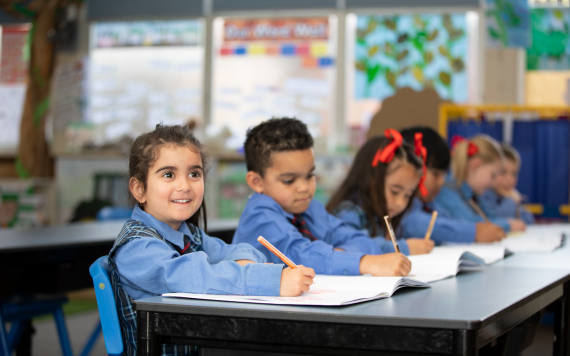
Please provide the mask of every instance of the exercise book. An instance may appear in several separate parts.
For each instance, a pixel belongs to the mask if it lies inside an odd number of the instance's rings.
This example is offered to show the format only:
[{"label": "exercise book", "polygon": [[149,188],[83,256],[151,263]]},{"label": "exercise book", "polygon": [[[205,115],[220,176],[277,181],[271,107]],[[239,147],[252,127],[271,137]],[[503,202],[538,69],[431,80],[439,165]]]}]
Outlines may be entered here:
[{"label": "exercise book", "polygon": [[199,294],[187,293],[169,293],[161,295],[164,297],[169,297],[199,299],[234,302],[266,304],[295,305],[326,306],[340,306],[354,304],[372,300],[387,298],[391,297],[396,290],[405,287],[431,287],[427,283],[413,278],[405,277],[384,277],[362,276],[340,276],[318,275],[314,278],[314,282],[309,291],[297,297],[246,296],[232,295]]},{"label": "exercise book", "polygon": [[412,268],[410,272],[409,277],[428,283],[429,283],[456,276],[460,271],[477,270],[485,265],[485,261],[480,257],[470,252],[459,249],[450,249],[436,247],[432,253],[423,255],[416,255],[408,257],[412,264]]}]

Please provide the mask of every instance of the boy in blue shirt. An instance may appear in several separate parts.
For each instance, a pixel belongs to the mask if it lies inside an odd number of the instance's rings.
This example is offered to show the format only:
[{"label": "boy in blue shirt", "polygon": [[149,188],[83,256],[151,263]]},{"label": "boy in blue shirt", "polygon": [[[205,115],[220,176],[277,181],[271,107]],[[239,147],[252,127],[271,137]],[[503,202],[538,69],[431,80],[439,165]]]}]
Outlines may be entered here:
[{"label": "boy in blue shirt", "polygon": [[[432,202],[439,193],[445,182],[451,159],[450,151],[446,143],[436,131],[428,127],[417,126],[400,131],[405,141],[413,145],[415,133],[419,132],[423,134],[423,144],[427,151],[427,157],[426,164],[428,169],[426,179],[424,183],[428,191],[428,195],[416,197],[409,212],[401,222],[401,228],[404,236],[424,236],[430,222],[433,210]],[[505,233],[499,226],[484,222],[476,223],[440,216],[436,220],[431,237],[438,245],[447,242],[461,243],[486,242],[498,240],[505,237]]]},{"label": "boy in blue shirt", "polygon": [[256,247],[272,262],[279,263],[280,260],[257,241],[257,237],[261,235],[293,261],[314,269],[317,274],[347,275],[370,274],[377,276],[406,276],[411,268],[411,263],[403,254],[394,252],[393,244],[382,237],[372,239],[362,232],[349,227],[328,212],[322,204],[312,199],[316,189],[315,167],[313,145],[313,140],[305,124],[295,119],[284,118],[268,120],[248,131],[244,149],[248,172],[246,178],[247,183],[255,192],[250,198],[242,215],[232,243],[248,243]]}]

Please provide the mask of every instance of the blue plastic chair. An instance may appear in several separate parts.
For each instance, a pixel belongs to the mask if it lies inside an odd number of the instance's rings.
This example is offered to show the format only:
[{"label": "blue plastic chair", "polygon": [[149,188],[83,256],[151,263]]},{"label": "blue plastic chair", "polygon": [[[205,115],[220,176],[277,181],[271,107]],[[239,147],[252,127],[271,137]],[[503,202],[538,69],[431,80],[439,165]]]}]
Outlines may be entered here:
[{"label": "blue plastic chair", "polygon": [[[103,256],[98,259],[90,266],[89,271],[93,280],[99,313],[106,349],[109,355],[122,355],[123,351],[123,343],[117,310],[112,287],[109,275],[110,273],[108,262],[108,256]],[[98,334],[93,337],[96,340]]]},{"label": "blue plastic chair", "polygon": [[126,220],[130,218],[133,210],[132,208],[123,207],[115,206],[107,206],[99,210],[96,217],[98,221],[119,220]]},{"label": "blue plastic chair", "polygon": [[[13,300],[0,303],[0,356],[10,356],[18,344],[28,322],[35,317],[47,314],[53,314],[57,329],[63,356],[72,356],[72,352],[65,322],[62,306],[67,302],[67,298],[63,296],[56,297],[24,299],[20,300]],[[5,323],[10,321],[11,325],[9,332],[6,332]]]}]

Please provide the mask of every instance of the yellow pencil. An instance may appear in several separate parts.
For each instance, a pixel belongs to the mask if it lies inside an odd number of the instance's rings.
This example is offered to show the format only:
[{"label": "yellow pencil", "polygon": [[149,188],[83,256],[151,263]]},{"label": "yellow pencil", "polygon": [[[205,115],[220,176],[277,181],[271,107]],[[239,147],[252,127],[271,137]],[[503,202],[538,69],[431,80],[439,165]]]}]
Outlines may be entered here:
[{"label": "yellow pencil", "polygon": [[432,217],[429,225],[425,235],[425,240],[429,240],[431,236],[434,226],[436,220],[438,215],[437,211],[434,210],[432,213]]},{"label": "yellow pencil", "polygon": [[388,215],[387,214],[384,218],[389,234],[394,246],[396,252],[400,253],[400,250],[398,244],[397,244],[394,231]]}]

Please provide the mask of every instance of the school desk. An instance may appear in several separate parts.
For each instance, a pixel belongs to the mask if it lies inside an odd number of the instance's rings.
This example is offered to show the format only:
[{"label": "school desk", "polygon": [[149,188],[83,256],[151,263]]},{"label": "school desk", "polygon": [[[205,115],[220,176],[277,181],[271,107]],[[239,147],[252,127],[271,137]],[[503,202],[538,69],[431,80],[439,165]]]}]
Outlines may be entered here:
[{"label": "school desk", "polygon": [[[16,293],[21,294],[46,293],[59,293],[92,287],[92,280],[88,271],[90,265],[98,258],[108,254],[125,221],[114,221],[112,222],[96,222],[80,223],[29,230],[0,230],[0,284],[0,298],[10,296]],[[227,241],[231,241],[239,220],[211,220],[208,226],[211,236],[217,236]]]},{"label": "school desk", "polygon": [[[136,300],[138,356],[160,355],[159,343],[184,343],[211,348],[227,348],[273,352],[277,351],[290,353],[339,355],[410,354],[477,355],[480,348],[491,343],[500,342],[503,335],[547,306],[561,299],[570,279],[569,270],[484,267],[481,271],[462,273],[455,278],[440,281],[425,289],[407,288],[399,291],[391,298],[342,307],[309,307],[235,303],[156,297]],[[559,355],[568,355],[568,346],[558,340],[555,349]],[[556,324],[558,335],[567,335],[567,319]]]}]

